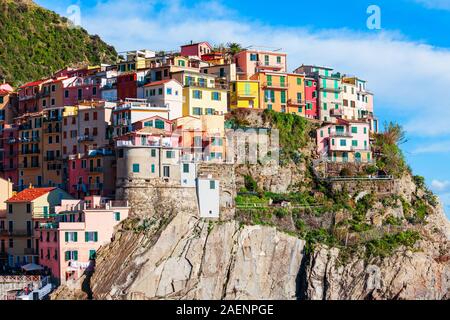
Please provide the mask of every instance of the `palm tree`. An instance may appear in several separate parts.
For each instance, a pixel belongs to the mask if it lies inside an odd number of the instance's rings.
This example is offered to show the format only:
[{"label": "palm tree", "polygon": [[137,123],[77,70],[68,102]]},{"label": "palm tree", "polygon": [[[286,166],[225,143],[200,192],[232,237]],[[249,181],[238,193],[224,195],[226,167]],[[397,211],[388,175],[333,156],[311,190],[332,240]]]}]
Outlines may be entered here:
[{"label": "palm tree", "polygon": [[234,55],[241,51],[242,51],[242,46],[238,43],[230,42],[232,43],[227,43],[229,53],[232,55]]}]

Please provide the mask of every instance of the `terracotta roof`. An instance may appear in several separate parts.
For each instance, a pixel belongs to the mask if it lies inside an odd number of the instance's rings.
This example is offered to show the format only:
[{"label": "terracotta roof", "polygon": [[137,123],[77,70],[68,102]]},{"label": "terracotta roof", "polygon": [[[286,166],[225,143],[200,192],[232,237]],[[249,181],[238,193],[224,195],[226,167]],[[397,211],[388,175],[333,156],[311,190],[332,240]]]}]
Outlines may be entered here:
[{"label": "terracotta roof", "polygon": [[29,202],[34,200],[56,189],[55,187],[50,187],[52,188],[29,188],[22,191],[18,193],[6,201],[7,202]]},{"label": "terracotta roof", "polygon": [[167,79],[165,80],[158,81],[152,82],[150,83],[145,85],[144,87],[158,86],[159,85],[167,83],[173,80],[174,79]]},{"label": "terracotta roof", "polygon": [[49,79],[44,79],[46,80],[40,80],[32,82],[27,83],[21,86],[20,88],[30,87],[31,86],[35,86],[39,85],[48,80]]}]

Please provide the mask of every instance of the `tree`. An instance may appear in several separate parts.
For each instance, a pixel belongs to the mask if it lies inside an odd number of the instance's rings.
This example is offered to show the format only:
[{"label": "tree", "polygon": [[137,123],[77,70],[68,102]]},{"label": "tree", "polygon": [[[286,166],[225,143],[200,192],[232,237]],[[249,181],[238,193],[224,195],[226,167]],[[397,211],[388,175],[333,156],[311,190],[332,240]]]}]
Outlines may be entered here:
[{"label": "tree", "polygon": [[230,54],[234,55],[242,51],[242,46],[238,43],[230,42],[232,43],[227,43],[228,50]]}]

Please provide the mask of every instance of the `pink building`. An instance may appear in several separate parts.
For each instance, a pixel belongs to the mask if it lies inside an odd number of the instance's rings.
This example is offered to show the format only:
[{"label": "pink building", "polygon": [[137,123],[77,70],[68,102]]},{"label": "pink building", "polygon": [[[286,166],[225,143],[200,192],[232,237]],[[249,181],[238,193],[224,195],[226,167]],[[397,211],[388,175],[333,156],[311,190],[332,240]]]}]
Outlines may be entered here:
[{"label": "pink building", "polygon": [[372,162],[372,154],[370,146],[370,125],[368,122],[360,121],[349,121],[341,119],[337,119],[337,123],[333,124],[329,124],[317,129],[317,153],[333,162],[361,162],[368,163]]},{"label": "pink building", "polygon": [[283,53],[271,51],[263,51],[246,49],[236,54],[234,58],[235,60],[237,71],[237,75],[239,80],[248,80],[252,76],[257,73],[266,71],[271,72],[287,72],[287,55]]},{"label": "pink building", "polygon": [[75,77],[71,78],[71,82],[66,85],[64,89],[64,106],[72,106],[77,105],[79,101],[88,100],[86,101],[95,100],[100,100],[101,96],[100,89],[101,84],[99,79],[94,76],[84,77]]},{"label": "pink building", "polygon": [[128,217],[130,208],[126,201],[108,201],[104,198],[95,196],[87,197],[83,200],[62,200],[61,206],[55,208],[55,217],[53,222],[39,224],[39,263],[49,268],[53,276],[62,283],[72,280],[76,280],[93,264],[97,251],[100,247],[109,243],[113,235],[115,226]]},{"label": "pink building", "polygon": [[97,150],[90,150],[84,154],[78,154],[69,156],[68,163],[68,180],[69,185],[68,189],[69,193],[76,198],[82,198],[86,196],[98,195],[106,197],[114,197],[115,193],[115,180],[116,172],[115,163],[116,161],[114,151],[107,149],[99,149]]},{"label": "pink building", "polygon": [[207,42],[193,43],[191,41],[191,44],[189,44],[181,46],[181,53],[179,53],[183,56],[196,56],[200,58],[205,54],[210,54],[213,50],[212,46]]},{"label": "pink building", "polygon": [[319,110],[317,106],[318,97],[317,84],[316,80],[313,78],[305,77],[304,85],[305,87],[305,103],[306,101],[305,110],[305,116],[308,118],[315,119],[319,119]]}]

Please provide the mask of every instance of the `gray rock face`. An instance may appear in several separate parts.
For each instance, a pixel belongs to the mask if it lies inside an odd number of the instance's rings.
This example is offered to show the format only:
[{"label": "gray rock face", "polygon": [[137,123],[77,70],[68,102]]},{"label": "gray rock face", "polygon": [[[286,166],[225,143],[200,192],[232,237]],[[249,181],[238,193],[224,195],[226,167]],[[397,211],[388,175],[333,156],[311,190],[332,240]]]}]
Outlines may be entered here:
[{"label": "gray rock face", "polygon": [[[128,258],[116,257],[125,261],[124,266],[120,268],[105,262],[112,259],[118,253],[113,244],[100,252],[99,259],[105,263],[99,262],[91,283],[95,299],[132,299],[138,297],[144,299],[157,299],[161,298],[176,299],[296,299],[296,282],[303,256],[304,241],[279,232],[275,228],[255,226],[240,227],[237,222],[211,223],[186,214],[178,214],[166,227],[153,245],[143,249],[141,245],[131,246]],[[125,232],[121,238],[127,242],[143,243],[146,237],[139,240]]]}]

